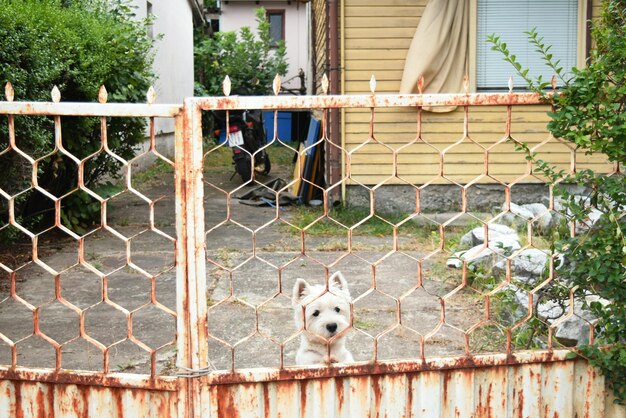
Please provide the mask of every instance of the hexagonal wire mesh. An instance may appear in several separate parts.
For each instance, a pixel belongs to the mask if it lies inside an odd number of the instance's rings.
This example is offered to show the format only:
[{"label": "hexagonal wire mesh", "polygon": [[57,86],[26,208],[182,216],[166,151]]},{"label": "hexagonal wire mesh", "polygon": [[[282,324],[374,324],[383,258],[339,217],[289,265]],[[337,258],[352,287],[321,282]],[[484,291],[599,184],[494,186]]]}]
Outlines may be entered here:
[{"label": "hexagonal wire mesh", "polygon": [[[589,322],[589,318],[575,306],[573,289],[559,288],[570,302],[563,305],[546,300],[547,289],[559,286],[554,279],[556,261],[541,235],[562,215],[549,187],[546,206],[518,208],[528,193],[528,184],[544,182],[514,145],[522,141],[531,143],[532,151],[564,157],[556,162],[570,171],[576,170],[576,152],[533,126],[544,111],[528,112],[527,107],[540,104],[538,96],[514,93],[462,95],[386,95],[302,97],[241,97],[186,99],[183,122],[176,125],[187,152],[172,161],[156,147],[155,117],[175,117],[181,108],[172,107],[157,113],[154,106],[131,111],[128,104],[103,113],[84,104],[66,107],[43,104],[2,104],[8,115],[1,158],[19,160],[14,182],[1,189],[3,232],[26,244],[27,259],[4,251],[0,292],[2,363],[11,366],[42,366],[56,369],[129,370],[158,374],[173,366],[174,322],[180,330],[190,329],[190,342],[199,348],[190,366],[224,370],[264,366],[279,368],[294,365],[302,339],[315,338],[317,303],[323,302],[345,322],[336,335],[323,337],[321,363],[347,359],[332,352],[329,344],[343,339],[355,362],[364,362],[512,351],[534,347],[551,347],[564,339],[553,338],[557,327],[574,318]],[[244,184],[230,173],[232,152],[226,143],[203,142],[200,123],[202,110],[230,110],[259,109],[274,112],[265,149],[274,163],[273,173],[289,180],[272,189],[249,161],[253,178]],[[149,116],[150,146],[131,159],[123,159],[109,148],[107,128],[115,117]],[[68,116],[93,117],[101,126],[101,145],[92,152],[68,148],[63,137],[63,119]],[[301,146],[288,142],[278,130],[278,110],[308,110],[319,118],[320,130]],[[123,181],[106,195],[93,189],[85,179],[85,167],[100,154],[120,163]],[[34,118],[53,114],[48,148],[38,153],[21,147],[15,118]],[[88,231],[73,230],[63,211],[72,196],[99,211],[101,222]],[[14,214],[20,199],[44,200],[50,208],[50,221],[27,225]],[[72,190],[60,194],[39,177],[43,163],[68,167]],[[178,251],[178,286],[188,279],[189,304],[186,312],[175,289],[174,250],[177,240],[174,226],[189,233],[184,250]],[[340,157],[344,169],[321,184],[310,175],[312,159],[323,172],[323,151]],[[333,109],[344,109],[348,122],[343,143],[328,124]],[[186,203],[173,220],[173,169],[181,176],[189,176],[177,196]],[[250,186],[258,187],[267,207],[237,203]],[[302,306],[293,306],[293,289],[306,290],[313,296]],[[424,112],[426,107],[458,106],[456,113],[439,115]],[[353,206],[335,208],[333,196],[347,193]],[[157,162],[141,177],[134,166],[144,159]],[[346,286],[352,300],[347,308],[332,298],[346,297]],[[496,202],[485,211],[484,201],[489,193]],[[321,206],[301,207],[296,204],[303,199]],[[346,277],[346,283],[333,277],[338,270]],[[516,131],[512,123],[529,127]],[[505,220],[511,227],[497,226]]]},{"label": "hexagonal wire mesh", "polygon": [[[545,110],[536,94],[510,92],[505,94],[324,96],[316,97],[236,97],[195,99],[195,111],[226,111],[228,121],[231,112],[254,109],[270,112],[267,143],[263,147],[273,161],[274,172],[268,176],[254,170],[254,161],[260,151],[248,153],[252,179],[243,183],[236,173],[219,170],[220,155],[229,161],[232,154],[227,140],[205,143],[200,167],[204,170],[203,199],[204,235],[200,239],[206,249],[208,368],[228,371],[251,367],[282,368],[311,362],[323,365],[343,360],[335,344],[344,343],[356,362],[380,362],[384,360],[414,360],[453,355],[467,356],[486,353],[510,353],[520,350],[571,344],[566,333],[554,336],[561,326],[573,321],[593,338],[591,321],[575,299],[574,290],[554,280],[558,259],[549,246],[548,234],[559,227],[565,217],[544,177],[536,173],[518,144],[528,143],[535,155],[548,154],[567,172],[576,171],[576,151],[547,133]],[[290,110],[308,111],[321,122],[320,134],[300,144],[279,131],[279,112]],[[319,329],[319,323],[340,322],[332,311],[325,320],[322,306],[338,309],[341,291],[330,278],[339,270],[346,278],[351,296],[350,308],[343,316],[348,326],[331,334]],[[312,156],[335,149],[341,160],[343,172],[320,185],[310,173]],[[345,111],[344,139],[329,129],[330,111],[340,108]],[[348,196],[348,205],[334,207],[336,191]],[[618,170],[602,161],[587,161],[597,169]],[[312,286],[292,295],[300,277]],[[459,107],[451,113],[427,113],[443,106]],[[276,176],[287,180],[277,188],[272,186]],[[297,299],[316,292],[301,307]],[[551,300],[552,291],[560,291],[561,301]],[[314,193],[304,196],[303,186]],[[331,294],[334,302],[324,301]]]},{"label": "hexagonal wire mesh", "polygon": [[[7,94],[2,113],[7,114],[0,129],[2,167],[11,173],[4,177],[0,191],[2,203],[2,222],[0,229],[5,242],[0,261],[0,364],[11,367],[49,368],[57,371],[80,370],[100,372],[129,372],[156,375],[170,372],[174,368],[176,336],[176,286],[175,247],[177,239],[174,210],[174,160],[165,156],[165,147],[156,134],[156,125],[174,117],[181,108],[138,105],[106,105],[106,91],[101,89],[100,105],[59,103],[58,90],[53,91],[53,103],[12,103],[12,94]],[[147,140],[133,156],[124,158],[117,152],[123,133],[110,134],[111,127],[138,120],[130,117],[147,119]],[[118,171],[97,182],[92,181],[95,171],[107,164],[116,166]],[[36,147],[31,139],[37,123],[45,136]],[[97,219],[93,225],[81,222],[80,216],[87,212]],[[69,137],[63,136],[70,125],[85,136]],[[100,138],[91,138],[87,132],[100,126]]]}]

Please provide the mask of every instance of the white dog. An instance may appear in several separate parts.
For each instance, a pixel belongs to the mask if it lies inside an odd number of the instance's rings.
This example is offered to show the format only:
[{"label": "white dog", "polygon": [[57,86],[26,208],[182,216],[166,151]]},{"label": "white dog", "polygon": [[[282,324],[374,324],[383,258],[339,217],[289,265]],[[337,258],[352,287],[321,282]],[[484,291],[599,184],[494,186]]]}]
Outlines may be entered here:
[{"label": "white dog", "polygon": [[309,285],[304,279],[297,279],[293,291],[292,304],[294,308],[295,323],[298,329],[305,329],[301,335],[301,343],[296,355],[296,365],[327,364],[341,362],[354,362],[351,354],[345,347],[345,335],[336,336],[349,327],[350,307],[351,299],[346,279],[340,272],[336,272],[329,279],[329,291],[322,285]]}]

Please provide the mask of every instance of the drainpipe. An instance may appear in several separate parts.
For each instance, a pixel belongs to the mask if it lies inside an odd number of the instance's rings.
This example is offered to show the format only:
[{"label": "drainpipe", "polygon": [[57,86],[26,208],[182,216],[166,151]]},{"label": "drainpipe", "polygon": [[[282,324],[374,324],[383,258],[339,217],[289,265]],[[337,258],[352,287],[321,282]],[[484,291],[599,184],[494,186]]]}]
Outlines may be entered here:
[{"label": "drainpipe", "polygon": [[585,53],[585,65],[588,65],[590,63],[588,61],[590,56],[592,44],[592,29],[593,7],[593,0],[587,0],[586,17],[587,22],[586,27],[586,37],[585,42],[586,40]]},{"label": "drainpipe", "polygon": [[[329,13],[328,17],[329,43],[329,94],[334,95],[340,94],[340,81],[341,70],[339,60],[339,25],[338,0],[328,0]],[[330,141],[336,146],[328,147],[329,151],[327,157],[329,161],[328,168],[328,174],[329,184],[333,185],[341,181],[341,156],[339,148],[341,146],[340,125],[340,114],[339,109],[330,109]],[[340,201],[340,188],[334,187],[329,198],[331,205]]]},{"label": "drainpipe", "polygon": [[207,23],[204,12],[204,8],[200,0],[188,0],[189,5],[191,6],[193,19],[194,23],[199,26],[203,26]]}]

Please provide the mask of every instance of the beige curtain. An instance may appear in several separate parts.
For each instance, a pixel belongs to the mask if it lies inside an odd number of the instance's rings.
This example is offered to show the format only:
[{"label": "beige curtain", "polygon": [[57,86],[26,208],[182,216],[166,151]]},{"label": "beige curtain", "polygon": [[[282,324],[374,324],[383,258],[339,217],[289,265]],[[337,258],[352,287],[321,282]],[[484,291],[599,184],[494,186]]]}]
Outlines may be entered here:
[{"label": "beige curtain", "polygon": [[[424,93],[459,93],[463,91],[463,79],[468,70],[469,4],[469,0],[430,0],[424,10],[407,54],[399,93],[417,93],[417,81],[422,74],[424,78]],[[451,111],[455,107],[439,108],[426,109],[435,112],[444,112]]]}]

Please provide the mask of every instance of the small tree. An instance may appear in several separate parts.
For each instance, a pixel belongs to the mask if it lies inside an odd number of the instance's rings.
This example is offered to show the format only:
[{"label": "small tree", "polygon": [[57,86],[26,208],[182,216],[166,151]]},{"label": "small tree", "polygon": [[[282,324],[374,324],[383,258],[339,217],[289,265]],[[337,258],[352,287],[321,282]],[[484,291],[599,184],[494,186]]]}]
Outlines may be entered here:
[{"label": "small tree", "polygon": [[[557,271],[556,280],[572,288],[578,288],[577,294],[583,302],[589,294],[598,296],[606,302],[596,301],[586,305],[596,317],[594,343],[580,347],[580,353],[601,370],[614,392],[619,403],[626,404],[626,179],[619,173],[609,176],[597,174],[589,169],[568,175],[531,153],[526,145],[522,144],[521,149],[554,184],[556,194],[563,197],[572,222],[584,222],[593,208],[603,213],[591,229],[582,234],[555,239],[554,248],[569,263]],[[588,154],[603,153],[612,162],[626,167],[626,5],[624,1],[605,0],[601,19],[595,23],[592,32],[594,42],[587,68],[573,70],[569,77],[550,54],[550,46],[546,46],[535,29],[527,33],[529,40],[565,85],[551,96],[544,93],[548,83],[540,79],[532,80],[498,36],[492,35],[488,39],[493,45],[526,81],[531,89],[541,94],[553,108],[548,128],[555,137],[563,138]],[[582,199],[569,193],[561,184],[577,184],[588,189],[588,199]]]},{"label": "small tree", "polygon": [[[148,36],[148,21],[136,21],[127,0],[108,1],[104,0],[0,0],[0,83],[10,81],[14,86],[16,99],[23,101],[50,101],[50,91],[54,85],[58,86],[64,101],[93,102],[97,97],[100,86],[106,85],[109,102],[142,102],[154,76],[151,69],[153,40]],[[77,158],[84,158],[100,149],[100,118],[64,117],[62,121],[63,146]],[[19,148],[33,156],[44,156],[54,149],[54,127],[51,118],[35,117],[16,117],[15,124]],[[56,152],[39,164],[39,185],[58,197],[77,187],[76,164]],[[111,118],[108,128],[108,143],[113,152],[125,159],[130,159],[134,154],[134,146],[144,140],[145,122],[142,118]],[[75,192],[63,201],[62,215],[65,225],[79,232],[99,214],[99,204],[86,204],[84,193]],[[0,161],[0,170],[13,175],[1,177],[0,184],[1,189],[23,190],[30,186],[29,174],[33,168],[15,154],[8,153]],[[22,225],[33,226],[47,214],[52,215],[51,202],[31,193],[16,200],[16,217]],[[99,180],[106,176],[116,176],[120,162],[104,153],[86,163],[84,179],[87,186],[97,189]],[[2,150],[7,149],[7,125],[3,122],[0,126],[0,145]],[[0,206],[0,212],[6,220],[6,204]],[[21,171],[23,180],[17,180]]]},{"label": "small tree", "polygon": [[263,95],[271,92],[272,82],[276,74],[285,76],[288,66],[286,59],[286,51],[284,41],[279,41],[276,47],[272,47],[270,36],[270,27],[263,8],[258,8],[256,12],[257,29],[255,34],[249,27],[243,27],[237,32],[216,32],[213,37],[208,37],[200,32],[196,32],[195,52],[196,94],[201,95],[218,96],[223,95],[222,83],[227,74],[232,82],[233,90],[241,94],[256,95]]}]

